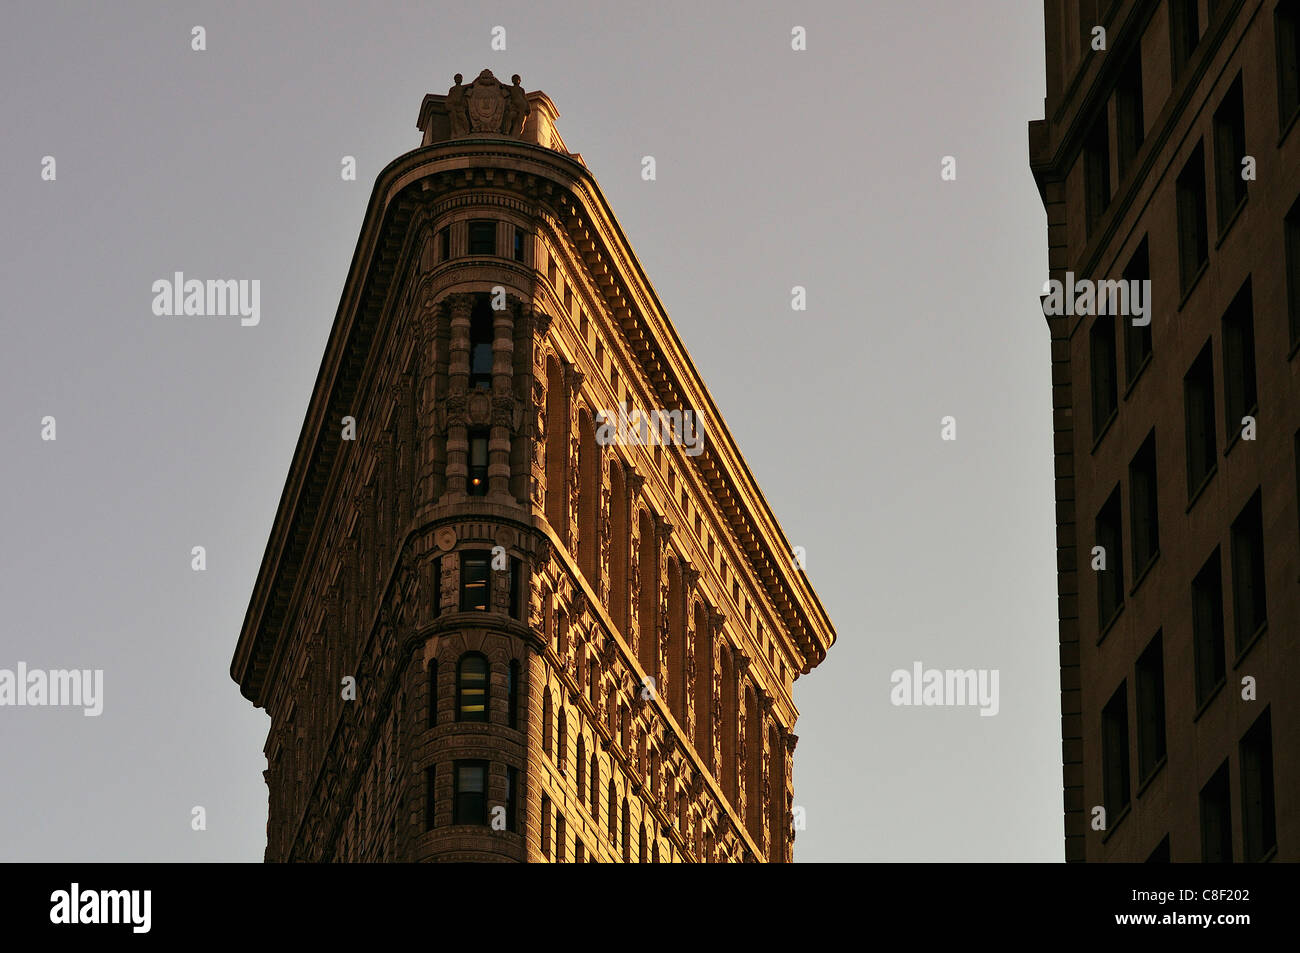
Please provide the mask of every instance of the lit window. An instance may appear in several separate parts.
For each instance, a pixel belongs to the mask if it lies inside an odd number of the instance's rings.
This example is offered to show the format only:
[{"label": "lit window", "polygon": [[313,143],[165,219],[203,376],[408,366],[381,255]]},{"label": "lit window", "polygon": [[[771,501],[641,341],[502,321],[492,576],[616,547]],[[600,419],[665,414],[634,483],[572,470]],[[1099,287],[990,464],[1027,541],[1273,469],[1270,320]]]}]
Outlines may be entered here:
[{"label": "lit window", "polygon": [[457,721],[488,721],[488,682],[489,668],[487,660],[483,655],[476,653],[469,653],[461,657],[458,667],[457,690]]},{"label": "lit window", "polygon": [[488,611],[489,603],[490,553],[476,551],[461,553],[461,611]]},{"label": "lit window", "polygon": [[486,496],[488,489],[488,432],[482,430],[470,431],[469,437],[468,496]]}]

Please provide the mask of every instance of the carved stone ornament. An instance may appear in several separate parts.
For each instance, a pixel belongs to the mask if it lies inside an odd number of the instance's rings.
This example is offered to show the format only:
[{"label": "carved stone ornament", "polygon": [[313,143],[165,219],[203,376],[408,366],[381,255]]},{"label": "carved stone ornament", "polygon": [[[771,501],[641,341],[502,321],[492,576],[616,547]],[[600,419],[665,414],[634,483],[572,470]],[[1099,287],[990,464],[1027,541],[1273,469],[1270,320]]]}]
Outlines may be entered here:
[{"label": "carved stone ornament", "polygon": [[465,101],[470,131],[476,132],[502,133],[508,97],[506,90],[489,69],[484,69],[465,92]]}]

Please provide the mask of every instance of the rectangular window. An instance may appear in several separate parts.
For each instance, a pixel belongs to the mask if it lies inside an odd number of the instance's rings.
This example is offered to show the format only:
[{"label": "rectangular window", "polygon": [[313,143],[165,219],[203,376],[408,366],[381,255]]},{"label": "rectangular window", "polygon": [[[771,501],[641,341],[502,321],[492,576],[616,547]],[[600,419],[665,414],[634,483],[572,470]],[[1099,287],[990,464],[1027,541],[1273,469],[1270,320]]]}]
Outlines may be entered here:
[{"label": "rectangular window", "polygon": [[1242,417],[1257,414],[1257,388],[1255,342],[1251,283],[1249,277],[1223,317],[1223,361],[1225,424],[1231,434],[1244,426]]},{"label": "rectangular window", "polygon": [[442,558],[438,557],[433,560],[433,576],[431,592],[433,593],[434,613],[435,617],[441,614],[441,580]]},{"label": "rectangular window", "polygon": [[431,766],[425,769],[425,784],[426,788],[425,809],[425,830],[431,830],[435,827],[436,787],[436,767]]},{"label": "rectangular window", "polygon": [[1181,291],[1187,293],[1208,259],[1208,233],[1205,164],[1203,143],[1198,143],[1176,181],[1176,198]]},{"label": "rectangular window", "polygon": [[522,560],[512,557],[509,564],[510,580],[509,605],[511,618],[522,619],[524,615],[523,595],[524,591],[522,584],[523,574]]},{"label": "rectangular window", "polygon": [[1198,707],[1207,701],[1225,678],[1225,648],[1221,566],[1218,548],[1198,573],[1192,584],[1193,631],[1196,698]]},{"label": "rectangular window", "polygon": [[1090,332],[1090,361],[1093,440],[1098,439],[1118,407],[1115,325],[1116,318],[1109,315],[1101,315],[1094,320]]},{"label": "rectangular window", "polygon": [[488,824],[487,813],[487,761],[455,761],[454,766],[455,786],[453,808],[454,813],[453,824],[460,825],[484,825]]},{"label": "rectangular window", "polygon": [[506,792],[506,830],[513,832],[517,831],[518,772],[517,768],[508,766],[506,770],[507,787]]},{"label": "rectangular window", "polygon": [[1104,801],[1108,825],[1113,823],[1115,819],[1130,802],[1129,744],[1126,682],[1122,682],[1102,712],[1103,771]]},{"label": "rectangular window", "polygon": [[[1123,317],[1126,383],[1132,384],[1152,352],[1151,320],[1153,322],[1153,309],[1149,294],[1142,299],[1147,312],[1143,318],[1147,323],[1143,325],[1135,325],[1132,316]],[[1144,287],[1141,282],[1150,280],[1148,240],[1144,237],[1132,257],[1122,276],[1132,289],[1135,281],[1141,294]]]},{"label": "rectangular window", "polygon": [[1222,235],[1239,206],[1247,199],[1247,184],[1242,175],[1242,159],[1246,154],[1244,109],[1241,77],[1239,73],[1214,115],[1214,140],[1217,224],[1219,234]]},{"label": "rectangular window", "polygon": [[549,860],[551,856],[551,825],[552,805],[549,796],[543,795],[541,802],[540,852]]},{"label": "rectangular window", "polygon": [[441,262],[449,261],[451,254],[451,241],[450,226],[444,226],[438,233],[439,237],[438,246]]},{"label": "rectangular window", "polygon": [[1199,0],[1170,0],[1169,6],[1171,27],[1171,37],[1173,76],[1175,80],[1181,75],[1198,46],[1200,37],[1197,6]]},{"label": "rectangular window", "polygon": [[1203,863],[1231,863],[1233,859],[1228,761],[1226,759],[1200,792],[1200,820]]},{"label": "rectangular window", "polygon": [[523,263],[525,260],[525,245],[527,233],[517,227],[514,229],[513,244],[513,259],[518,262]]},{"label": "rectangular window", "polygon": [[566,821],[564,815],[557,811],[556,817],[555,840],[555,860],[558,864],[567,862],[567,838]]},{"label": "rectangular window", "polygon": [[1184,378],[1188,495],[1191,500],[1217,467],[1217,456],[1213,371],[1211,345],[1208,340]]},{"label": "rectangular window", "polygon": [[1270,710],[1265,709],[1240,743],[1242,783],[1242,808],[1244,859],[1248,862],[1257,862],[1265,858],[1276,845],[1276,826]]},{"label": "rectangular window", "polygon": [[461,611],[488,611],[489,605],[490,553],[478,551],[469,551],[461,553]]},{"label": "rectangular window", "polygon": [[469,234],[469,255],[494,255],[496,251],[496,223],[492,221],[471,221],[468,228]]},{"label": "rectangular window", "polygon": [[1286,129],[1300,110],[1300,0],[1280,0],[1275,11],[1275,30],[1277,49],[1278,92],[1280,129]]},{"label": "rectangular window", "polygon": [[1097,570],[1099,626],[1103,631],[1122,608],[1124,601],[1124,581],[1122,548],[1121,503],[1120,489],[1118,485],[1098,514],[1095,522],[1095,545],[1103,548],[1105,561],[1104,569]]},{"label": "rectangular window", "polygon": [[1090,236],[1097,221],[1108,207],[1111,197],[1109,136],[1106,113],[1104,109],[1094,121],[1084,144],[1085,206],[1087,232]]},{"label": "rectangular window", "polygon": [[1161,633],[1157,633],[1138,660],[1136,668],[1136,696],[1138,728],[1138,748],[1139,780],[1145,782],[1166,756],[1165,688],[1163,660],[1163,642]]},{"label": "rectangular window", "polygon": [[1117,152],[1119,175],[1121,179],[1142,145],[1145,134],[1142,89],[1142,75],[1140,50],[1135,50],[1130,56],[1116,85]]},{"label": "rectangular window", "polygon": [[586,863],[586,851],[585,844],[579,839],[575,838],[575,863]]},{"label": "rectangular window", "polygon": [[1240,654],[1266,622],[1266,605],[1261,493],[1258,488],[1231,527],[1232,571],[1236,652]]},{"label": "rectangular window", "polygon": [[1153,429],[1129,465],[1133,573],[1135,581],[1158,555],[1159,544],[1156,458],[1155,434]]},{"label": "rectangular window", "polygon": [[1300,200],[1296,201],[1284,220],[1285,267],[1290,337],[1290,343],[1293,349],[1300,344]]},{"label": "rectangular window", "polygon": [[468,475],[467,490],[469,497],[486,496],[489,484],[488,477],[488,430],[474,430],[469,432],[468,445]]}]

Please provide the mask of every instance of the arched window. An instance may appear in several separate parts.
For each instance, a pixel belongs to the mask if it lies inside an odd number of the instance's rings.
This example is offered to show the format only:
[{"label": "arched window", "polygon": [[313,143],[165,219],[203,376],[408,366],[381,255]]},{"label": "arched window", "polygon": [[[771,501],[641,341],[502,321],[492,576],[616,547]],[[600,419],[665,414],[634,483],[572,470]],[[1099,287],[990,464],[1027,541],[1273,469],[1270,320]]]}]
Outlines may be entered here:
[{"label": "arched window", "polygon": [[660,864],[660,850],[658,837],[655,837],[652,843],[652,852],[651,863],[656,864]]},{"label": "arched window", "polygon": [[545,451],[546,485],[545,511],[547,520],[562,540],[566,538],[568,528],[566,524],[567,498],[568,413],[563,374],[557,360],[552,356],[548,361],[545,406]]},{"label": "arched window", "polygon": [[512,659],[509,664],[507,685],[508,727],[513,728],[518,728],[518,715],[520,662],[516,659]]},{"label": "arched window", "polygon": [[785,753],[778,728],[774,724],[769,730],[771,785],[771,795],[769,807],[770,842],[769,861],[784,862],[785,858],[784,842],[786,837],[785,796]]},{"label": "arched window", "polygon": [[716,770],[716,766],[712,764],[712,733],[713,729],[712,694],[714,668],[713,642],[708,621],[708,612],[702,603],[697,602],[695,606],[694,646],[696,675],[695,696],[695,746],[708,769]]},{"label": "arched window", "polygon": [[579,803],[585,803],[587,799],[586,780],[585,781],[586,769],[585,737],[580,733],[576,742],[576,754],[575,765],[577,773],[575,786]]},{"label": "arched window", "polygon": [[629,529],[625,483],[622,465],[616,460],[611,460],[609,474],[611,499],[608,531],[610,535],[610,611],[613,622],[621,633],[627,634],[628,592],[628,537]]},{"label": "arched window", "polygon": [[642,820],[639,827],[639,835],[637,863],[648,863],[648,851],[647,830],[644,820]]},{"label": "arched window", "polygon": [[617,850],[618,812],[618,804],[616,790],[612,777],[608,784],[608,833],[613,847]]},{"label": "arched window", "polygon": [[567,765],[567,721],[565,709],[561,695],[561,702],[558,714],[557,745],[555,759],[561,774],[565,773]]},{"label": "arched window", "polygon": [[488,721],[489,693],[489,666],[486,657],[479,653],[467,653],[460,658],[457,671],[457,721],[484,722]]},{"label": "arched window", "polygon": [[544,691],[543,706],[543,728],[542,745],[544,754],[552,757],[552,743],[553,739],[552,730],[553,712],[552,693],[549,687]]},{"label": "arched window", "polygon": [[722,687],[720,711],[715,712],[721,741],[721,755],[723,771],[723,788],[725,796],[734,803],[737,791],[737,765],[736,750],[738,719],[738,706],[732,652],[729,646],[724,644],[719,651]]},{"label": "arched window", "polygon": [[667,692],[670,709],[680,725],[685,723],[687,684],[686,686],[685,643],[683,609],[682,575],[676,559],[670,559],[667,566],[668,586],[668,602],[667,606],[669,633],[667,656],[668,675]]},{"label": "arched window", "polygon": [[761,840],[762,814],[761,792],[762,744],[763,732],[756,698],[753,688],[747,685],[745,690],[746,708],[746,821],[750,834],[756,840]]},{"label": "arched window", "polygon": [[578,414],[579,474],[580,480],[578,512],[579,537],[578,556],[579,568],[594,591],[598,591],[598,537],[599,527],[598,504],[599,495],[598,472],[599,453],[595,440],[595,433],[591,413],[584,407]]},{"label": "arched window", "polygon": [[622,799],[621,814],[621,835],[623,860],[626,864],[631,862],[631,831],[629,806],[626,798]]},{"label": "arched window", "polygon": [[600,769],[598,757],[593,744],[593,750],[590,756],[590,801],[593,818],[598,826],[600,817],[599,789],[600,785]]},{"label": "arched window", "polygon": [[639,571],[638,648],[638,658],[643,669],[648,676],[657,678],[657,605],[659,589],[657,574],[657,542],[654,523],[649,514],[642,510],[639,520],[640,539],[638,567]]},{"label": "arched window", "polygon": [[436,659],[431,659],[427,666],[427,686],[429,698],[428,715],[428,727],[434,727],[437,723],[437,715],[438,693],[437,688],[438,664]]}]

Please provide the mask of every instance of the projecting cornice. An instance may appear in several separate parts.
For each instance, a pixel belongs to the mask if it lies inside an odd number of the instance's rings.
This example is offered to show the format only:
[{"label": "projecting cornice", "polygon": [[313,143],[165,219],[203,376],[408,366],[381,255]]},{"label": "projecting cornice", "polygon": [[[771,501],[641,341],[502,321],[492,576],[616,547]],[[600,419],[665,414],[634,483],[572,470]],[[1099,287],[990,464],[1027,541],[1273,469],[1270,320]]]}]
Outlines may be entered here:
[{"label": "projecting cornice", "polygon": [[[556,135],[551,147],[500,135],[475,135],[432,143],[394,159],[377,177],[230,670],[245,696],[261,705],[264,679],[304,580],[300,577],[339,449],[338,428],[325,424],[347,414],[378,337],[391,318],[396,280],[418,250],[413,235],[434,204],[461,189],[514,189],[548,209],[586,260],[616,324],[665,407],[692,407],[706,417],[710,439],[705,452],[694,458],[702,482],[714,496],[755,575],[777,611],[805,673],[821,661],[836,635],[819,599],[791,558],[791,548],[597,184],[577,156],[567,153]],[[555,114],[544,94],[530,93],[531,116]]]}]

